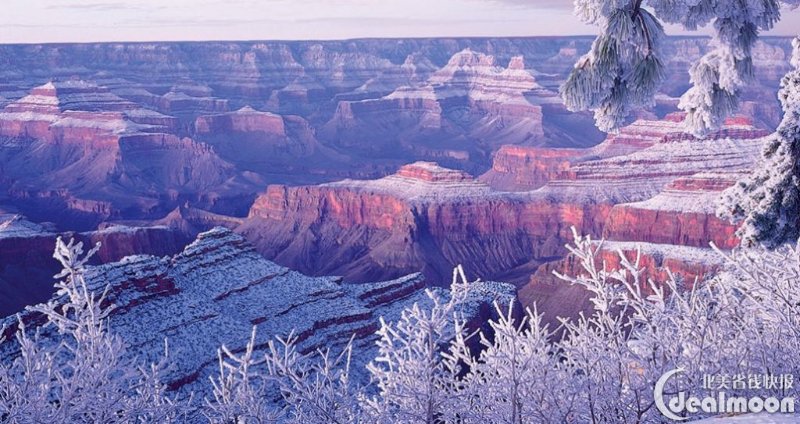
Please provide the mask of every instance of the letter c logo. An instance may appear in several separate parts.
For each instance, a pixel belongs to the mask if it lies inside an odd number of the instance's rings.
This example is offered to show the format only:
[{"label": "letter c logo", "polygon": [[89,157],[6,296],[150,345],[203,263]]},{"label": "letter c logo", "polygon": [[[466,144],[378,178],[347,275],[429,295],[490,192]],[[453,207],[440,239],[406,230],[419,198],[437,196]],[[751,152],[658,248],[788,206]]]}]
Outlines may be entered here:
[{"label": "letter c logo", "polygon": [[684,372],[684,369],[680,368],[668,372],[661,376],[654,388],[654,400],[659,411],[666,417],[675,421],[682,421],[688,419],[685,417],[681,417],[674,414],[667,406],[664,401],[664,387],[667,381],[674,375]]}]

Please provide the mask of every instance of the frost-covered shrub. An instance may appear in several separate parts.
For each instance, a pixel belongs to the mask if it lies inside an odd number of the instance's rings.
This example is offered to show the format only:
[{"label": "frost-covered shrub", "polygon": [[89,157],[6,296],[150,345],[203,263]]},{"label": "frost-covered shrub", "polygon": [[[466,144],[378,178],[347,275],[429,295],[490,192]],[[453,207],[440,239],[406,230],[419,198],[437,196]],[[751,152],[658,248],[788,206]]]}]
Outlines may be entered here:
[{"label": "frost-covered shrub", "polygon": [[[512,307],[495,305],[498,317],[490,321],[491,334],[467,332],[458,305],[469,298],[469,285],[460,266],[455,270],[450,296],[429,292],[430,305],[415,304],[404,311],[397,322],[382,321],[377,337],[377,354],[368,366],[371,382],[354,381],[351,375],[353,341],[336,354],[326,349],[303,355],[293,335],[256,345],[256,328],[243,351],[219,350],[219,373],[210,379],[211,395],[201,405],[175,401],[166,395],[160,376],[165,363],[142,367],[126,357],[124,344],[107,329],[109,309],[101,306],[105,297],[89,293],[83,278],[85,260],[80,245],[58,243],[55,257],[64,264],[57,300],[36,309],[49,320],[42,333],[29,334],[22,324],[16,336],[20,352],[11,364],[0,364],[0,419],[14,423],[43,422],[176,422],[189,415],[191,422],[234,423],[437,423],[632,423],[663,422],[653,398],[654,384],[665,372],[683,368],[683,378],[671,381],[669,391],[684,390],[689,396],[706,397],[701,379],[705,375],[800,374],[800,248],[786,245],[774,250],[744,249],[722,254],[729,264],[723,272],[706,282],[684,282],[672,276],[665,281],[644,280],[639,258],[620,253],[620,267],[612,270],[599,260],[602,243],[575,234],[575,245],[568,247],[582,268],[577,276],[558,275],[567,282],[580,285],[591,292],[593,312],[573,320],[562,320],[557,330],[546,327],[535,309],[517,318]],[[797,389],[741,389],[737,396],[798,396]]]},{"label": "frost-covered shrub", "polygon": [[[555,345],[574,372],[564,385],[576,387],[583,394],[578,411],[579,422],[657,422],[662,418],[653,405],[654,383],[667,371],[682,368],[685,376],[677,389],[702,398],[703,375],[794,374],[800,371],[800,360],[795,353],[800,345],[800,296],[797,289],[800,284],[800,250],[785,245],[774,252],[757,249],[741,249],[727,256],[727,269],[706,282],[682,282],[672,276],[666,281],[643,280],[638,256],[632,260],[620,252],[621,268],[612,270],[596,262],[601,245],[578,235],[571,250],[585,271],[579,277],[561,276],[565,280],[583,286],[593,294],[594,315],[565,323],[566,336]],[[742,389],[738,392],[746,396],[796,396],[796,389],[789,393],[765,390]]]},{"label": "frost-covered shrub", "polygon": [[266,355],[267,377],[276,385],[288,412],[288,422],[300,424],[305,423],[321,423],[341,424],[359,422],[361,413],[361,408],[362,388],[352,382],[350,375],[353,340],[336,356],[329,350],[318,350],[311,357],[300,354],[297,349],[297,338],[291,335],[285,339],[280,337],[270,341]]},{"label": "frost-covered shrub", "polygon": [[664,76],[664,54],[661,43],[664,33],[661,22],[680,25],[691,32],[709,24],[714,28],[710,51],[690,68],[691,87],[681,98],[679,107],[687,113],[686,123],[689,131],[701,136],[719,127],[726,117],[736,110],[741,89],[753,76],[752,51],[760,32],[771,29],[780,18],[780,5],[797,7],[799,0],[749,0],[727,1],[697,0],[575,0],[575,13],[585,23],[599,26],[600,32],[589,52],[580,59],[561,90],[562,97],[570,110],[594,110],[597,125],[601,130],[610,131],[623,125],[633,109],[650,105]]},{"label": "frost-covered shrub", "polygon": [[452,422],[456,419],[458,399],[463,393],[458,384],[458,376],[461,371],[460,356],[467,349],[464,343],[465,338],[464,321],[457,312],[457,305],[466,298],[468,282],[460,265],[454,270],[450,296],[447,301],[430,289],[427,294],[434,305],[429,309],[417,304],[403,311],[398,323],[388,323],[381,318],[381,328],[377,331],[379,354],[367,367],[379,391],[378,396],[367,401],[366,405],[371,419],[378,422],[419,423]]},{"label": "frost-covered shrub", "polygon": [[506,309],[495,304],[499,318],[490,322],[492,333],[491,341],[485,334],[479,334],[482,350],[478,356],[471,355],[462,340],[456,340],[458,357],[469,371],[458,381],[462,392],[454,406],[461,423],[518,423],[525,422],[548,423],[565,423],[574,418],[579,395],[573,386],[565,384],[570,378],[570,369],[561,362],[559,352],[556,351],[555,336],[542,322],[542,316],[531,310],[519,321],[513,319],[513,304]]},{"label": "frost-covered shrub", "polygon": [[[105,295],[97,296],[88,290],[84,277],[86,261],[98,250],[99,244],[84,255],[82,243],[64,243],[59,237],[53,257],[63,265],[63,271],[57,275],[56,297],[48,303],[30,308],[46,317],[47,323],[30,335],[21,321],[15,338],[21,353],[9,364],[0,364],[0,421],[12,423],[63,423],[82,422],[97,423],[168,422],[176,420],[184,412],[183,407],[165,395],[166,389],[160,379],[163,364],[141,365],[126,358],[123,342],[108,330],[108,315],[113,308],[103,306]],[[41,331],[53,332],[47,337],[41,337]]]}]

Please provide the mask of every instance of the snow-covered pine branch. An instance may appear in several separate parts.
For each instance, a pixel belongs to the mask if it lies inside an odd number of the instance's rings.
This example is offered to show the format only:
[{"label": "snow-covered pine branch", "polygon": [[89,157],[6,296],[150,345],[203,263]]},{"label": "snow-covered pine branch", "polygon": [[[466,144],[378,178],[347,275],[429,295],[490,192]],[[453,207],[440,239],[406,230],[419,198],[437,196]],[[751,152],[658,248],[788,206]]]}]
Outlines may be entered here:
[{"label": "snow-covered pine branch", "polygon": [[753,76],[752,50],[761,32],[771,29],[781,16],[781,3],[794,8],[800,3],[796,0],[748,0],[726,1],[690,0],[575,0],[575,14],[586,23],[598,26],[600,31],[589,52],[580,59],[561,90],[562,97],[570,111],[593,110],[598,128],[604,131],[611,131],[625,124],[632,110],[650,105],[663,79],[663,53],[659,46],[664,34],[661,22],[680,25],[691,32],[710,23],[713,28],[713,38],[710,51],[690,69],[691,88],[682,96],[679,107],[687,113],[686,122],[688,130],[700,137],[718,128],[730,114],[737,110],[740,90]]},{"label": "snow-covered pine branch", "polygon": [[630,114],[634,109],[652,104],[654,96],[664,77],[661,46],[664,30],[658,19],[642,6],[641,0],[623,1],[576,0],[575,5],[576,14],[585,22],[599,26],[602,32],[593,43],[590,51],[580,59],[561,90],[562,98],[570,111],[594,110],[596,124],[602,131],[611,131],[625,124]]},{"label": "snow-covered pine branch", "polygon": [[768,138],[759,163],[752,174],[725,192],[718,208],[718,215],[723,218],[743,223],[737,233],[745,246],[761,244],[769,248],[774,248],[788,242],[795,243],[800,237],[800,37],[793,40],[794,50],[792,60],[794,67],[782,80],[778,96],[783,108],[784,116],[776,132]]}]

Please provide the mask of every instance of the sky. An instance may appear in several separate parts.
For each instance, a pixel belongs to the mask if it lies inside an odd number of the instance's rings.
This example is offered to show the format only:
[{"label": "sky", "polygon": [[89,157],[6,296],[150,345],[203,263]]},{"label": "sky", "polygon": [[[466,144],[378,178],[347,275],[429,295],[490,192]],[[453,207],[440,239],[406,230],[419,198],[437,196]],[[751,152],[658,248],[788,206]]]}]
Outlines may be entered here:
[{"label": "sky", "polygon": [[[335,39],[381,37],[506,36],[565,35],[595,34],[594,28],[583,25],[572,13],[572,0],[3,0],[0,6],[0,43],[88,42],[105,41],[252,40]],[[769,34],[780,35],[797,35],[800,31],[800,10],[786,11],[783,21]],[[670,34],[683,33],[675,28],[667,28]]]}]

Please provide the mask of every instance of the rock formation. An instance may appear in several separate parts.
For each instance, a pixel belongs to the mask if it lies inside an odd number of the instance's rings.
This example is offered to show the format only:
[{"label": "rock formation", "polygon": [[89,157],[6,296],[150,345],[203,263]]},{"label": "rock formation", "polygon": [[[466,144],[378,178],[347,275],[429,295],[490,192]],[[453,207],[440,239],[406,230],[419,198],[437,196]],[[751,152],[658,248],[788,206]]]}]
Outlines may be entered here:
[{"label": "rock formation", "polygon": [[291,187],[273,184],[257,199],[239,231],[255,243],[260,252],[279,263],[313,274],[338,274],[354,281],[393,277],[418,270],[434,278],[442,275],[455,264],[464,263],[479,276],[525,284],[523,299],[530,301],[542,290],[543,297],[564,295],[554,292],[549,270],[564,269],[565,244],[571,241],[571,228],[624,245],[629,253],[640,243],[647,248],[647,267],[656,279],[664,276],[663,266],[669,265],[688,279],[712,273],[711,260],[693,266],[694,249],[711,257],[710,242],[726,250],[736,245],[735,226],[715,217],[714,206],[718,193],[749,171],[758,156],[765,132],[752,127],[747,120],[733,119],[719,133],[701,141],[682,133],[675,118],[667,121],[640,121],[595,147],[584,149],[553,149],[505,146],[496,154],[493,169],[476,179],[465,173],[422,161],[401,167],[395,174],[378,180],[350,180],[313,186]]},{"label": "rock formation", "polygon": [[[241,196],[248,183],[237,179],[235,167],[219,158],[210,146],[174,134],[178,125],[176,119],[136,105],[113,94],[105,88],[82,81],[47,83],[31,90],[31,94],[9,104],[0,112],[0,137],[3,147],[0,152],[4,165],[3,176],[9,192],[17,205],[34,218],[54,221],[69,229],[90,228],[105,219],[122,217],[137,218],[157,213],[159,201],[171,206],[182,197],[213,208],[219,197]],[[218,208],[228,213],[235,213],[235,208]],[[67,215],[54,212],[66,208]]]},{"label": "rock formation", "polygon": [[97,264],[116,261],[126,256],[141,254],[150,254],[160,256],[173,254],[179,251],[188,241],[182,233],[162,226],[132,227],[118,225],[108,226],[99,230],[81,233],[69,232],[58,232],[48,227],[30,222],[21,215],[3,214],[0,217],[0,316],[5,316],[21,311],[25,306],[45,301],[52,295],[54,282],[52,276],[57,273],[59,264],[52,257],[56,238],[60,236],[66,239],[74,238],[88,246],[99,242],[102,246],[92,261]]},{"label": "rock formation", "polygon": [[[172,257],[134,256],[90,269],[86,277],[91,290],[101,290],[109,286],[108,301],[116,306],[110,318],[110,327],[125,341],[129,351],[143,360],[156,361],[163,354],[164,338],[168,338],[172,367],[167,371],[166,380],[170,389],[206,393],[208,377],[218,369],[216,350],[223,344],[233,351],[241,350],[249,339],[252,327],[257,326],[257,350],[266,349],[265,342],[273,337],[294,334],[298,339],[301,352],[307,353],[320,349],[341,347],[355,335],[355,353],[353,357],[354,378],[365,379],[364,363],[374,356],[375,339],[380,317],[396,321],[402,309],[418,302],[425,305],[424,287],[428,284],[422,275],[415,274],[389,281],[357,285],[345,284],[337,277],[309,277],[267,261],[240,237],[228,230],[218,228],[201,234],[181,252]],[[513,287],[504,283],[478,282],[470,286],[468,298],[460,307],[473,330],[489,317],[492,302],[507,305],[516,299]],[[17,327],[17,320],[12,316],[1,323],[7,325],[5,335],[13,334]],[[37,322],[37,314],[25,311],[20,318],[27,323]]]},{"label": "rock formation", "polygon": [[[422,84],[400,87],[382,98],[339,102],[334,118],[324,128],[324,136],[350,148],[388,149],[391,145],[377,145],[376,141],[382,139],[403,145],[410,149],[419,149],[423,145],[432,150],[441,150],[431,144],[449,139],[466,138],[460,144],[466,153],[475,155],[478,148],[495,149],[502,144],[539,144],[543,142],[542,107],[527,97],[548,96],[552,99],[554,95],[539,85],[533,76],[525,67],[522,57],[513,57],[507,67],[498,66],[494,57],[467,49],[454,55],[445,66],[435,72]],[[398,136],[389,135],[402,127],[403,133]],[[422,157],[436,153],[424,151]],[[372,140],[369,146],[364,146],[368,139]]]}]

